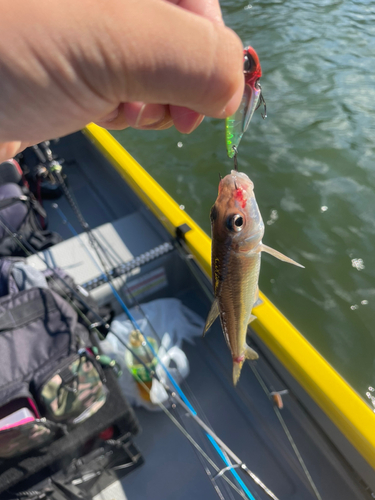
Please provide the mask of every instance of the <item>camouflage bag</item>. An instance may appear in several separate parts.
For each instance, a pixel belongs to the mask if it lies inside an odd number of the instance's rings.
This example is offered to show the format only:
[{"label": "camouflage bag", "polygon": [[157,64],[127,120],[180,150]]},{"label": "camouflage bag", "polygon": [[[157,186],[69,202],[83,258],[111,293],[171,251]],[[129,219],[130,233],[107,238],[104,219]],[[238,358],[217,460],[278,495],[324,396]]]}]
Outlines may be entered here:
[{"label": "camouflage bag", "polygon": [[37,411],[34,403],[31,398],[21,397],[11,401],[0,409],[0,458],[10,458],[25,453],[34,448],[40,447],[49,443],[56,434],[55,432],[56,428],[51,427],[45,419],[41,418]]},{"label": "camouflage bag", "polygon": [[30,421],[16,425],[6,427],[1,429],[0,434],[0,458],[9,458],[26,453],[32,449],[39,448],[51,441],[55,434],[45,421],[38,419],[31,419]]},{"label": "camouflage bag", "polygon": [[78,354],[67,360],[41,388],[39,396],[40,403],[43,408],[43,413],[50,419],[57,422],[65,421],[69,423],[76,424],[84,421],[101,408],[106,400],[107,390],[105,386],[102,382],[102,378],[99,372],[101,371],[95,359],[86,349],[81,349]]}]

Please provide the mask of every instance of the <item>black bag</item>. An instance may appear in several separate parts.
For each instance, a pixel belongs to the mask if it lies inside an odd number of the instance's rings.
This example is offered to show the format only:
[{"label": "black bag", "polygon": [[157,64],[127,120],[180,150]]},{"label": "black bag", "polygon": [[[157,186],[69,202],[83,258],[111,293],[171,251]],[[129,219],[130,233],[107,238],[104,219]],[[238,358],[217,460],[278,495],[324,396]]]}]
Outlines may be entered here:
[{"label": "black bag", "polygon": [[[0,186],[0,256],[27,256],[25,249],[30,252],[30,244],[32,247],[32,251],[41,251],[63,240],[57,233],[46,230],[46,213],[43,208],[25,186],[21,188],[18,184],[12,183],[7,183]],[[23,249],[21,246],[10,233],[16,233],[17,237],[25,247]]]},{"label": "black bag", "polygon": [[16,160],[12,158],[1,163],[0,164],[0,185],[11,183],[15,183],[21,186],[28,186],[27,182],[23,173],[23,171],[20,165]]},{"label": "black bag", "polygon": [[74,426],[84,421],[99,410],[105,404],[107,391],[103,381],[102,371],[89,348],[90,342],[88,330],[77,321],[77,314],[63,298],[48,288],[44,275],[17,259],[1,259],[0,264],[0,458],[9,458],[45,444],[64,428],[60,425]]}]

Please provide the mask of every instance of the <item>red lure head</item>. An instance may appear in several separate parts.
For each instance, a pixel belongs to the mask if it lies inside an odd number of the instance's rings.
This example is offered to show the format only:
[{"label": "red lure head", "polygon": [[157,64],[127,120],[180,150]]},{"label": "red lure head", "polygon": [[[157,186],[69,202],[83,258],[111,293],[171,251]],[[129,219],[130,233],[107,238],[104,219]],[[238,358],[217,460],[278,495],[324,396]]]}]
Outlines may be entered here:
[{"label": "red lure head", "polygon": [[244,49],[244,68],[245,80],[247,84],[254,83],[262,76],[262,72],[261,67],[258,56],[256,52],[251,46]]}]

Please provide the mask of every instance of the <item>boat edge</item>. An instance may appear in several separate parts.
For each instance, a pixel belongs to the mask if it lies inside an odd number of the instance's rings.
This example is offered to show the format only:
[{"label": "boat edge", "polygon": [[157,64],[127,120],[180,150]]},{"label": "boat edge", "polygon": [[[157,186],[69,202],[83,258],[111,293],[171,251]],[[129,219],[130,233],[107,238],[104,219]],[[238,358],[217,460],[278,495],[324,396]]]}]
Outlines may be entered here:
[{"label": "boat edge", "polygon": [[[375,469],[375,435],[372,431],[375,426],[375,414],[367,404],[269,300],[264,294],[260,292],[261,303],[256,309],[257,320],[252,323],[252,328],[271,351],[331,420],[371,467]],[[206,275],[211,277],[211,239],[172,198],[136,161],[108,131],[94,124],[90,124],[82,131],[107,158],[135,192],[160,221],[170,234],[174,237],[178,227],[187,224],[190,229],[185,235],[187,245]]]}]

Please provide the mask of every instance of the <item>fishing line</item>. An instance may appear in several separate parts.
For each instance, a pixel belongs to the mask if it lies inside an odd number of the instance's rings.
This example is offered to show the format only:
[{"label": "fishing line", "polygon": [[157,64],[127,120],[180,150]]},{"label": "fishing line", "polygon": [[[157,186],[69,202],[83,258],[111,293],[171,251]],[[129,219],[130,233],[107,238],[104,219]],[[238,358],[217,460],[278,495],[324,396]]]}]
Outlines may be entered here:
[{"label": "fishing line", "polygon": [[[88,234],[89,239],[104,269],[107,269],[96,247],[96,241],[88,225],[85,221],[78,207],[75,203],[69,192],[61,175],[61,166],[55,161],[54,172],[58,179],[68,200],[80,223],[84,229]],[[172,376],[158,357],[152,345],[147,341],[147,337],[144,337],[152,353],[158,360],[170,381],[179,395],[179,402],[183,404],[190,412],[194,418],[199,420],[194,409]],[[114,295],[133,324],[139,331],[140,329],[137,323],[111,283],[108,275],[106,277]],[[216,450],[223,459],[227,466],[232,467],[226,460],[217,443],[217,436],[204,424],[204,429],[214,440],[212,442]],[[269,491],[257,477],[251,473],[232,451],[230,455],[235,457],[240,462],[242,467],[253,479],[256,478],[256,482],[261,485],[266,492]],[[1,224],[12,236],[27,255],[31,254],[25,247],[13,232],[2,223]],[[86,305],[84,301],[64,280],[62,280],[79,300],[82,304]],[[36,253],[35,249],[33,249],[35,253],[46,266],[55,274],[55,272],[41,256]],[[231,472],[240,485],[242,481],[237,474],[231,467]],[[256,500],[246,488],[245,492],[251,500]],[[119,339],[128,350],[134,355],[131,349],[120,339]],[[221,444],[225,446],[227,453],[231,450],[220,440]],[[102,324],[102,319],[96,312],[95,314]],[[156,374],[152,371],[152,376],[156,378]],[[83,317],[83,313],[79,310],[79,314]],[[87,323],[91,323],[87,317]],[[138,356],[133,356],[138,360]],[[69,297],[70,304],[72,302]],[[174,392],[172,395],[176,396]],[[165,388],[169,391],[169,388]]]},{"label": "fishing line", "polygon": [[[211,473],[211,472],[202,461],[202,457],[199,453],[197,456],[217,493],[220,498],[223,498],[220,489],[216,483],[216,478],[221,476],[224,470],[231,470],[231,463],[226,453],[222,452],[224,456],[223,461],[230,464],[230,465],[221,470],[214,478]],[[123,278],[123,285],[129,295],[142,315],[147,321],[153,333],[161,346],[161,338],[147,315],[142,308],[138,300],[131,291],[126,282]],[[199,278],[195,269],[188,258],[193,256],[187,251],[188,257],[184,256],[181,248],[177,245],[176,245],[179,255],[182,256],[192,271],[194,276],[208,297],[211,299],[212,297],[206,285]],[[100,243],[100,248],[111,266],[122,262],[120,257],[115,250],[103,247],[103,243]],[[212,429],[207,417],[205,414],[198,401],[195,397],[186,380],[182,380],[184,385],[189,394],[189,398],[194,400],[194,407],[198,408],[200,414],[202,414],[208,425]],[[228,489],[227,484],[224,484],[227,492],[233,500],[233,497],[230,489]],[[211,445],[214,446],[212,437],[208,436]],[[181,375],[177,366],[176,368],[177,372]],[[102,238],[102,236],[99,232],[99,237]],[[98,234],[94,236],[98,239]]]},{"label": "fishing line", "polygon": [[[137,322],[113,285],[111,278],[106,270],[101,257],[95,245],[94,250],[100,261],[104,269],[104,273],[94,258],[89,250],[84,244],[81,239],[80,236],[70,223],[69,228],[78,239],[83,246],[88,255],[110,287],[113,294],[123,310],[133,325],[135,329],[141,332],[141,329]],[[143,336],[144,340],[154,356],[158,361],[165,372],[174,389],[179,393],[181,397],[188,406],[191,412],[196,412],[195,411],[173,377],[163,363],[152,345],[148,340],[146,336]],[[89,228],[87,231],[91,233],[90,242],[96,239]],[[66,220],[67,220],[65,216],[58,207],[58,213]]]},{"label": "fishing line", "polygon": [[[7,225],[3,223],[1,216],[0,217],[0,224],[7,233],[8,234],[15,239],[16,243],[20,246],[27,256],[36,255],[46,266],[50,270],[62,281],[79,300],[84,307],[99,318],[101,323],[103,323],[102,318],[95,311],[91,309],[73,288],[60,276],[55,271],[28,242],[24,243],[33,250],[31,252],[20,240],[17,236],[17,233],[11,231]],[[185,430],[161,402],[156,402],[185,436],[206,459],[218,473],[220,470],[189,434]],[[54,282],[60,289],[67,300],[74,308],[87,325],[91,327],[91,322],[89,319],[73,302],[62,287],[54,280]],[[154,378],[158,379],[156,374],[150,370],[148,366],[144,364],[126,343],[113,331],[108,330],[117,337],[120,342],[129,350],[138,361],[150,374]],[[240,490],[225,476],[222,477],[245,499],[244,493]],[[140,379],[138,380],[147,391],[150,392],[150,390]],[[95,328],[91,329],[101,338],[100,332]],[[169,390],[166,386],[165,388]]]},{"label": "fishing line", "polygon": [[[176,393],[172,393],[170,389],[163,384],[166,391],[181,405],[185,408],[188,412],[197,422],[215,441],[215,448],[218,447],[217,441],[223,446],[225,451],[241,466],[241,468],[275,500],[278,500],[259,479],[256,475],[251,472],[240,460],[218,437],[214,432],[195,415],[191,412],[189,408]],[[27,256],[36,255],[39,260],[50,270],[57,276],[87,310],[96,316],[100,320],[100,324],[104,323],[99,314],[90,307],[78,293],[60,276],[59,276],[54,268],[50,266],[48,262],[42,258],[40,254],[26,241],[24,246],[16,234],[3,222],[0,215],[0,224],[9,235],[14,238],[18,245],[20,246]],[[116,333],[109,329],[109,330],[133,355],[144,368],[149,372],[150,376],[157,379],[161,383],[157,376],[133,351]],[[76,306],[64,290],[54,279],[51,280],[61,289],[62,293],[84,321],[87,325],[92,326],[91,322],[87,316]],[[197,449],[202,451],[202,455],[207,459],[217,472],[221,470],[216,465],[201,448],[181,426],[177,423],[179,428],[182,428],[184,434],[190,441],[195,443]],[[100,332],[95,327],[91,329],[101,338]],[[156,402],[162,409],[165,408],[167,414],[170,414],[161,402]],[[222,477],[230,484],[234,484],[224,475]],[[148,392],[150,391],[141,380],[141,384],[146,387]],[[171,415],[171,420],[175,423],[175,418]],[[233,486],[236,491],[240,491],[237,487]],[[245,499],[243,491],[240,493]],[[232,474],[237,473],[231,469]],[[255,500],[253,496],[250,500]],[[31,248],[31,251],[26,248]]]},{"label": "fishing line", "polygon": [[[186,381],[184,379],[183,383],[186,390],[192,403],[202,417],[206,422],[209,427],[213,430],[211,425],[208,419],[199,402],[195,396],[193,392]],[[215,489],[218,487],[216,483],[217,479],[221,477],[222,473],[226,470],[230,470],[230,467],[225,467],[227,468],[223,469],[214,476],[210,473],[209,477]],[[205,439],[202,444],[208,454],[208,449],[212,454],[213,448],[214,450],[210,436],[208,443]],[[234,500],[231,490],[225,482],[223,485],[225,489],[227,494],[230,496],[231,500]],[[228,463],[230,463],[229,458],[225,452],[223,452]],[[197,428],[203,433],[203,428],[199,427]],[[185,412],[185,415],[189,418],[190,414]],[[195,422],[188,418],[188,422],[189,421],[195,424]],[[189,428],[190,434],[192,434],[191,430],[192,426]],[[198,455],[200,460],[202,461],[202,456]],[[185,424],[186,431],[189,427]]]},{"label": "fishing line", "polygon": [[[0,225],[16,242],[28,257],[34,255],[66,286],[85,309],[97,317],[98,321],[98,324],[106,326],[104,321],[98,313],[89,306],[76,290],[72,287],[57,273],[55,269],[48,264],[47,260],[44,260],[38,252],[33,248],[31,244],[25,241],[25,245],[17,238],[17,233],[12,232],[4,223],[0,215]],[[61,293],[78,314],[85,322],[90,330],[94,331],[98,335],[99,339],[103,339],[102,335],[96,327],[92,323],[88,317],[76,306],[64,289],[53,277],[50,278],[61,291]],[[149,368],[126,343],[126,342],[110,329],[108,324],[108,332],[112,333],[131,353],[134,357],[156,380],[160,381],[155,373],[151,370]],[[26,245],[30,248],[28,250],[25,246]]]},{"label": "fishing line", "polygon": [[[216,478],[220,477],[226,470],[231,470],[231,463],[226,453],[222,452],[226,460],[230,465],[221,470],[216,476],[212,476],[211,472],[207,467],[203,461],[203,458],[194,447],[195,452],[219,497],[224,499],[219,487],[216,483]],[[142,315],[147,321],[153,333],[161,346],[161,338],[145,312],[127,284],[125,279],[122,279],[123,285],[129,295]],[[187,256],[182,254],[184,253],[177,243],[175,246],[179,254],[187,264],[193,273],[194,276],[210,300],[212,296],[207,287],[198,276],[196,270],[190,261],[191,253],[187,251]],[[183,381],[183,384],[189,395],[189,399],[194,401],[193,406],[198,409],[200,413],[206,421],[210,428],[212,429],[208,419],[193,392],[185,379],[184,381],[177,366],[176,369]],[[105,257],[107,258],[109,265],[113,266],[122,262],[121,258],[114,249],[103,247],[103,242],[101,242],[100,247]],[[228,495],[234,500],[230,489],[225,482],[224,486]],[[213,447],[213,440],[211,436],[208,436],[211,444]],[[102,238],[100,232],[94,236]],[[175,405],[171,405],[176,407],[175,411],[178,413],[178,407]],[[180,420],[182,425],[182,418],[180,414]],[[185,428],[187,431],[187,427],[185,423]],[[190,429],[190,436],[192,433]],[[183,243],[181,240],[179,243]]]},{"label": "fishing line", "polygon": [[[220,500],[225,500],[225,497],[221,491],[220,488],[215,479],[208,465],[205,461],[204,458],[199,451],[195,448],[191,442],[189,442],[194,452],[201,464],[205,472]],[[189,434],[194,440],[193,433],[191,427],[188,430],[188,424],[183,422],[183,415],[181,415],[181,409],[174,403],[171,405],[176,415],[177,420],[177,416],[180,423]],[[227,493],[229,492],[230,500],[234,500],[230,488],[228,488]],[[228,487],[227,483],[223,483],[226,488]],[[201,431],[199,427],[195,429]],[[185,416],[189,416],[189,415],[185,413]],[[189,419],[186,420],[189,421]]]},{"label": "fishing line", "polygon": [[[221,469],[217,466],[199,445],[190,435],[178,421],[165,406],[162,402],[157,401],[156,403],[162,410],[171,420],[184,435],[215,470],[218,474]],[[244,492],[239,489],[227,476],[223,475],[223,479],[243,498],[246,498]],[[138,378],[138,382],[143,386],[146,391],[150,393],[150,390],[139,377],[135,376]]]},{"label": "fishing line", "polygon": [[[267,487],[239,458],[200,418],[195,414],[191,413],[192,418],[210,435],[221,449],[226,452],[235,463],[252,478],[254,482],[260,486],[273,500],[280,500]],[[172,397],[178,401],[182,406],[188,409],[187,405],[180,398],[176,393],[172,393]],[[231,469],[232,475],[239,475],[232,469]],[[229,466],[231,464],[225,464]]]},{"label": "fishing line", "polygon": [[[99,259],[106,274],[107,281],[116,299],[136,329],[141,331],[140,327],[121,298],[111,282],[111,278],[107,272],[106,268],[97,248],[98,243],[88,224],[86,223],[80,210],[74,201],[61,175],[60,170],[56,170],[56,174],[65,194],[83,229],[88,233],[89,239]],[[146,336],[144,336],[145,341],[154,356],[161,365],[169,380],[192,415],[196,417],[197,413],[164,364],[163,364],[152,345],[148,340]],[[262,482],[257,476],[250,471],[245,467],[245,471],[268,495],[277,500],[273,494]],[[250,500],[255,500],[253,496],[249,491],[236,471],[232,468],[229,470],[244,490]],[[215,439],[211,439],[207,436],[219,455],[227,466],[232,465],[226,459],[217,443]],[[70,223],[69,227],[75,236],[79,237],[78,234]],[[95,260],[95,264],[99,270],[99,272],[103,272]],[[234,457],[242,464],[242,462],[233,454]],[[208,433],[213,438],[212,431]],[[205,430],[207,434],[208,426]],[[226,451],[228,454],[229,447]],[[59,213],[62,213],[59,208]],[[67,220],[65,216],[63,217]]]},{"label": "fishing line", "polygon": [[[185,407],[189,410],[193,417],[197,417],[197,413],[169,371],[163,363],[152,345],[148,340],[146,336],[143,336],[147,345],[156,359],[163,369],[172,385],[179,395],[181,403],[183,402]],[[106,272],[106,280],[110,287],[116,299],[136,329],[141,331],[141,329],[136,321],[114,287],[110,280],[110,276]],[[226,466],[230,466],[217,443],[215,438],[212,437],[217,435],[210,430],[208,438],[219,455],[223,460]],[[250,500],[256,500],[247,488],[238,474],[235,470],[231,468],[230,471],[237,481],[241,486]],[[253,473],[249,474],[252,479],[256,478],[256,482],[268,493],[268,489]],[[87,249],[87,252],[101,273],[103,273],[98,264]],[[68,227],[72,230],[74,235],[81,241],[80,237],[71,224]],[[206,434],[208,428],[204,423]],[[96,245],[93,249],[97,252]],[[59,213],[63,214],[59,208]],[[94,239],[95,235],[92,235],[92,239]],[[86,230],[92,232],[89,228]],[[274,495],[272,498],[277,499]],[[78,208],[76,212],[80,212]],[[229,448],[227,448],[227,454],[229,449]],[[232,454],[238,459],[236,455]],[[87,223],[86,226],[88,228]],[[100,260],[102,262],[101,257]]]},{"label": "fishing line", "polygon": [[[318,500],[323,500],[311,476],[294,440],[282,416],[280,411],[277,407],[273,405],[273,408],[288,439],[306,476],[313,491]],[[248,363],[262,388],[269,398],[270,397],[270,393],[261,376],[255,366],[250,362]],[[187,264],[191,269],[193,267],[191,262],[186,259]],[[212,299],[212,294],[210,294],[210,298]],[[181,244],[184,242],[180,242]],[[186,244],[185,249],[186,251]]]},{"label": "fishing line", "polygon": [[[305,463],[294,440],[284,419],[281,414],[280,410],[273,404],[273,408],[278,419],[287,437],[298,460],[302,468],[315,495],[318,500],[323,500]],[[250,363],[248,363],[262,388],[269,399],[271,399],[271,394],[269,390],[257,369]]]}]

